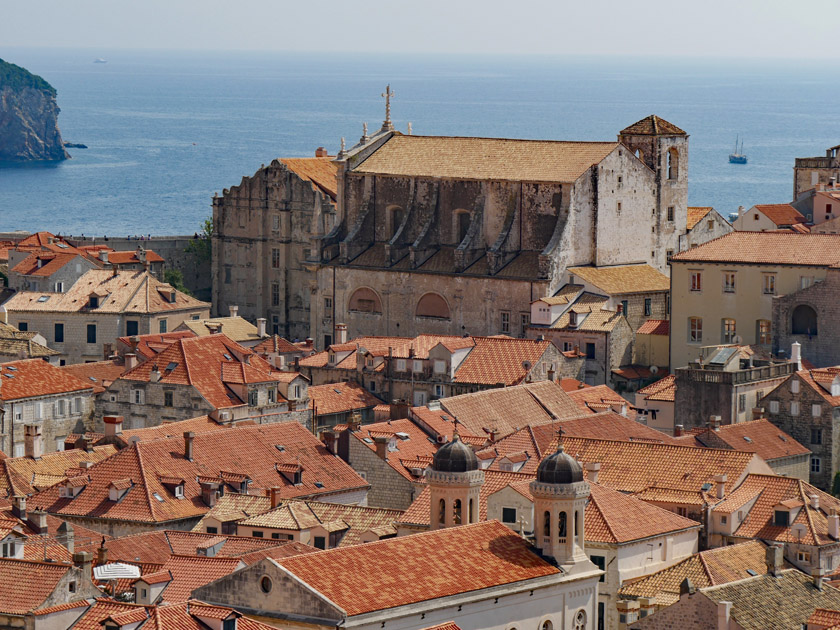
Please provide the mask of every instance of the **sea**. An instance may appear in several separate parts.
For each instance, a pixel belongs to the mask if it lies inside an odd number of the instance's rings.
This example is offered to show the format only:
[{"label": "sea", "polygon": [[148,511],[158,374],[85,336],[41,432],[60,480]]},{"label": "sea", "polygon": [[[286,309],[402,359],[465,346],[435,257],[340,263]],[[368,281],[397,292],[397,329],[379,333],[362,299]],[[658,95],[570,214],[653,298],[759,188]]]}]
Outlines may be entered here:
[{"label": "sea", "polygon": [[[312,156],[319,145],[335,154],[343,136],[350,147],[360,138],[364,121],[375,131],[384,119],[386,85],[393,91],[392,116],[396,128],[405,132],[410,121],[415,134],[571,140],[614,140],[619,130],[653,113],[690,133],[689,205],[715,206],[724,216],[742,206],[791,201],[794,158],[825,154],[825,149],[840,142],[840,83],[833,81],[832,61],[706,60],[673,58],[428,55],[253,52],[20,49],[0,47],[0,57],[46,78],[57,90],[63,140],[87,145],[88,149],[69,149],[72,159],[56,164],[3,165],[0,169],[0,230],[48,230],[55,233],[116,236],[194,234],[211,214],[211,198],[277,157]],[[736,166],[727,161],[739,137],[750,163]]]}]

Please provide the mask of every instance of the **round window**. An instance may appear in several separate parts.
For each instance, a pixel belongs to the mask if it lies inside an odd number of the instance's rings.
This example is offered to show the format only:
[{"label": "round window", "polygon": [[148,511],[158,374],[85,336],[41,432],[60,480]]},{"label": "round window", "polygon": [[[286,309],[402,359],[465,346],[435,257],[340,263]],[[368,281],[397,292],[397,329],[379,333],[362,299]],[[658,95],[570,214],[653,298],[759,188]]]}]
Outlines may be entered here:
[{"label": "round window", "polygon": [[270,578],[265,576],[260,579],[260,587],[263,592],[267,594],[272,590],[273,584]]}]

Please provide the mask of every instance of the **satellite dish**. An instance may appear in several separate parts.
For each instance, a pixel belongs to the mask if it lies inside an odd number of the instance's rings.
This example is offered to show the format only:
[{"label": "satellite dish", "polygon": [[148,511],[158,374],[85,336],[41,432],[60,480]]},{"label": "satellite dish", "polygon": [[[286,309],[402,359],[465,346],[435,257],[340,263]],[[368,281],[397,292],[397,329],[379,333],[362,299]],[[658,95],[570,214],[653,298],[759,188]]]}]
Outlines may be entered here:
[{"label": "satellite dish", "polygon": [[743,340],[743,338],[739,335],[735,335],[733,338],[733,343],[736,344],[741,344]]},{"label": "satellite dish", "polygon": [[659,370],[658,366],[654,365],[649,366],[649,370],[652,375],[656,375],[657,374]]},{"label": "satellite dish", "polygon": [[532,364],[530,361],[526,360],[522,362],[522,367],[526,370],[530,370],[532,366]]},{"label": "satellite dish", "polygon": [[792,531],[797,538],[797,540],[801,540],[805,536],[807,529],[806,525],[802,523],[795,523],[791,528]]}]

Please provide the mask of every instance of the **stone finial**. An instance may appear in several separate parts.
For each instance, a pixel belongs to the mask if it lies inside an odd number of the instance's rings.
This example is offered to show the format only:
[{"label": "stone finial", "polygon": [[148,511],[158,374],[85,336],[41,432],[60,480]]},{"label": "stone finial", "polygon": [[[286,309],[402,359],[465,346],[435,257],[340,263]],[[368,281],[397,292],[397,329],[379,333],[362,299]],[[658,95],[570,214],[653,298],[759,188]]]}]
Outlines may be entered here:
[{"label": "stone finial", "polygon": [[391,89],[389,84],[387,84],[385,92],[381,94],[381,97],[385,98],[386,102],[386,115],[381,130],[384,131],[393,131],[393,125],[391,119],[391,109],[390,100],[395,94]]},{"label": "stone finial", "polygon": [[368,133],[368,127],[366,122],[364,122],[363,125],[363,134],[361,138],[360,139],[360,143],[363,144],[367,143],[370,139]]},{"label": "stone finial", "polygon": [[409,121],[407,124],[407,135],[412,135],[412,123]]},{"label": "stone finial", "polygon": [[341,136],[340,149],[340,150],[337,156],[338,159],[343,159],[346,155],[346,145],[345,138]]}]

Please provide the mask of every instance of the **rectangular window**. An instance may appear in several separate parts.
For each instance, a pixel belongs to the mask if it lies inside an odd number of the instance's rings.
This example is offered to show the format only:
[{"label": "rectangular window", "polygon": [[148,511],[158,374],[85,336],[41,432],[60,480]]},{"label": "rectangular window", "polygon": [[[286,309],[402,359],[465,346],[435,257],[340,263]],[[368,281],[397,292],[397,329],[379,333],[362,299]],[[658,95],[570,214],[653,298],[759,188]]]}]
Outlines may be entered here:
[{"label": "rectangular window", "polygon": [[793,400],[790,404],[790,414],[793,416],[798,416],[799,414],[799,402]]},{"label": "rectangular window", "polygon": [[530,325],[530,313],[520,313],[520,332],[523,337],[525,336],[527,327]]},{"label": "rectangular window", "polygon": [[[593,555],[589,558],[595,566],[602,571],[605,571],[605,567],[606,565],[605,560],[605,556]],[[598,582],[605,582],[605,574],[602,574]]]},{"label": "rectangular window", "polygon": [[722,321],[722,325],[721,342],[725,344],[733,344],[736,336],[736,323],[734,319],[724,318]]},{"label": "rectangular window", "polygon": [[19,322],[17,327],[19,331],[23,331],[24,332],[28,331],[28,323],[26,322]]},{"label": "rectangular window", "polygon": [[252,537],[259,538],[263,538],[264,536],[264,532],[257,530],[252,530]]},{"label": "rectangular window", "polygon": [[644,315],[646,316],[650,316],[652,311],[652,302],[651,298],[645,298],[644,301]]},{"label": "rectangular window", "polygon": [[372,380],[369,383],[369,391],[374,392],[376,392],[376,382]]},{"label": "rectangular window", "polygon": [[668,206],[667,209],[667,221],[672,222],[674,221],[675,210],[675,206]]},{"label": "rectangular window", "polygon": [[96,324],[87,324],[87,344],[95,344],[97,335]]},{"label": "rectangular window", "polygon": [[720,519],[720,523],[725,525],[726,523],[727,525],[727,516],[725,515],[721,515]]},{"label": "rectangular window", "polygon": [[269,388],[267,391],[268,398],[268,402],[271,403],[275,403],[276,401],[276,390],[273,388]]},{"label": "rectangular window", "polygon": [[690,290],[696,292],[700,292],[702,289],[702,273],[699,271],[691,271],[690,274]]},{"label": "rectangular window", "polygon": [[798,562],[807,563],[811,563],[811,556],[810,552],[802,550],[797,550],[797,558]]},{"label": "rectangular window", "polygon": [[56,282],[55,285],[55,291],[59,293],[63,293],[64,286],[63,282]]},{"label": "rectangular window", "polygon": [[726,293],[735,293],[735,272],[727,271],[723,271],[723,291]]},{"label": "rectangular window", "polygon": [[248,393],[248,404],[250,407],[254,407],[258,406],[258,390],[250,390]]},{"label": "rectangular window", "polygon": [[134,336],[138,335],[139,331],[139,322],[135,320],[126,320],[126,336]]},{"label": "rectangular window", "polygon": [[435,384],[434,389],[434,394],[436,398],[439,398],[444,397],[445,392],[444,390],[444,386],[441,384]]},{"label": "rectangular window", "polygon": [[313,539],[313,546],[318,549],[326,549],[326,542],[325,537],[321,536],[314,536]]},{"label": "rectangular window", "polygon": [[24,444],[16,444],[14,447],[14,457],[23,457],[24,455]]},{"label": "rectangular window", "polygon": [[232,281],[231,276],[231,267],[225,267],[224,272],[224,283],[227,284],[231,284]]},{"label": "rectangular window", "polygon": [[798,379],[793,379],[792,378],[790,387],[791,393],[795,394],[799,393],[799,383]]},{"label": "rectangular window", "polygon": [[174,392],[172,391],[166,390],[168,391],[164,391],[164,406],[167,407],[173,407],[173,398]]},{"label": "rectangular window", "polygon": [[818,445],[822,444],[822,428],[811,428],[811,438],[810,443],[813,444]]},{"label": "rectangular window", "polygon": [[66,412],[66,401],[62,399],[57,401],[56,402],[56,415],[59,417],[63,417]]},{"label": "rectangular window", "polygon": [[502,507],[502,523],[517,523],[517,508]]},{"label": "rectangular window", "polygon": [[82,412],[82,398],[80,397],[75,397],[73,400],[73,413],[78,414]]},{"label": "rectangular window", "polygon": [[273,248],[271,255],[271,267],[274,269],[280,269],[280,250],[277,248]]},{"label": "rectangular window", "polygon": [[272,229],[276,231],[280,229],[280,215],[278,214],[273,214],[272,217]]},{"label": "rectangular window", "polygon": [[621,303],[621,311],[626,317],[628,313],[628,304],[629,306],[628,300],[622,300]]},{"label": "rectangular window", "polygon": [[811,457],[811,464],[810,469],[811,473],[821,473],[821,459],[818,457]]},{"label": "rectangular window", "polygon": [[567,342],[563,342],[563,351],[565,352],[569,352],[573,351],[574,347],[572,342],[565,341]]},{"label": "rectangular window", "polygon": [[60,436],[55,438],[55,450],[59,452],[65,450],[65,442],[66,436]]},{"label": "rectangular window", "polygon": [[144,390],[137,389],[132,390],[133,394],[133,400],[134,404],[144,404],[145,393]]},{"label": "rectangular window", "polygon": [[166,319],[161,319],[159,322],[159,333],[163,334],[167,332],[168,328],[168,324]]},{"label": "rectangular window", "polygon": [[739,394],[738,399],[738,407],[739,413],[742,412],[746,411],[746,394]]},{"label": "rectangular window", "polygon": [[812,407],[812,416],[816,418],[821,416],[821,405],[819,404],[813,404]]},{"label": "rectangular window", "polygon": [[54,323],[54,342],[59,343],[64,343],[64,323]]},{"label": "rectangular window", "polygon": [[406,370],[406,360],[404,359],[397,359],[396,364],[396,371],[401,372],[407,371]]},{"label": "rectangular window", "polygon": [[763,294],[768,295],[776,295],[776,275],[771,273],[764,273],[763,276]]},{"label": "rectangular window", "polygon": [[413,372],[417,373],[422,372],[423,368],[423,364],[422,360],[414,360],[413,363],[413,367],[412,365]]},{"label": "rectangular window", "polygon": [[271,283],[271,302],[272,306],[280,306],[280,287],[279,283]]},{"label": "rectangular window", "polygon": [[213,526],[207,526],[206,529],[206,533],[211,534],[217,534],[218,532],[218,528]]},{"label": "rectangular window", "polygon": [[595,359],[595,344],[593,343],[586,343],[586,358],[589,359]]},{"label": "rectangular window", "polygon": [[771,322],[768,320],[757,320],[757,332],[756,336],[758,344],[763,345],[770,345],[772,340],[771,337]]},{"label": "rectangular window", "polygon": [[500,330],[502,334],[510,334],[510,312],[506,311],[502,311],[500,314]]},{"label": "rectangular window", "polygon": [[770,402],[770,413],[775,414],[779,413],[779,401],[775,400],[771,401]]},{"label": "rectangular window", "polygon": [[774,525],[779,526],[787,527],[789,524],[789,512],[782,510],[774,510]]},{"label": "rectangular window", "polygon": [[333,305],[331,297],[324,297],[324,319],[331,320],[332,318],[332,311]]}]

